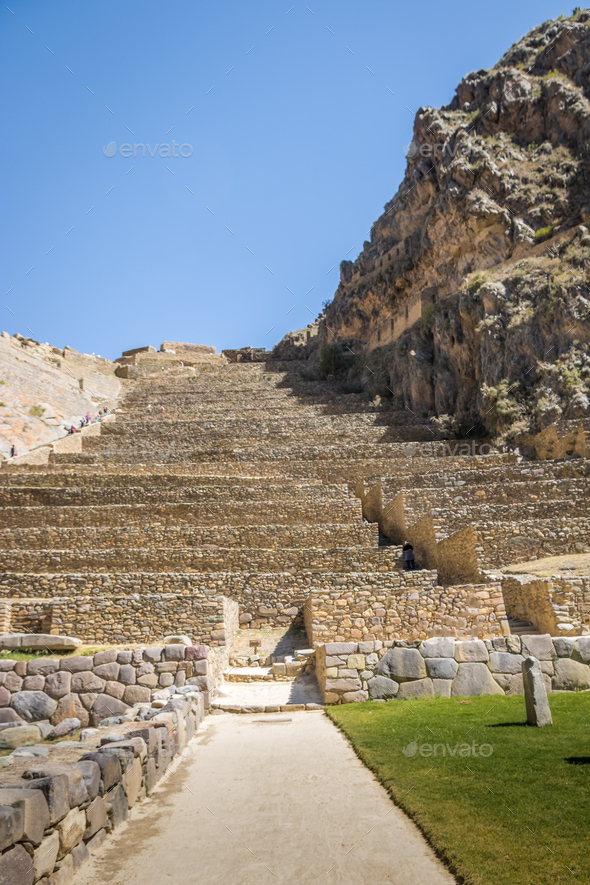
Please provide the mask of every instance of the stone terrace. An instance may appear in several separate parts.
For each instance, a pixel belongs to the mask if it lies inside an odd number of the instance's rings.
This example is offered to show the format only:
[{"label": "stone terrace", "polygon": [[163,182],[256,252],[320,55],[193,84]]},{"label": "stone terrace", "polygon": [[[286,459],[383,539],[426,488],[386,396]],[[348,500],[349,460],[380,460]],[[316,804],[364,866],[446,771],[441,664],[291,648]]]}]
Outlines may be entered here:
[{"label": "stone terrace", "polygon": [[[586,544],[590,519],[587,490],[589,466],[586,460],[529,463],[470,441],[441,441],[428,424],[407,412],[383,411],[362,394],[342,394],[329,383],[307,380],[304,363],[230,363],[215,355],[183,367],[157,353],[133,365],[133,380],[113,422],[101,424],[101,435],[84,438],[82,453],[51,453],[47,467],[13,465],[0,472],[0,503],[6,528],[0,531],[0,594],[6,631],[14,624],[34,632],[40,623],[57,633],[71,632],[89,642],[149,642],[167,632],[187,632],[189,622],[201,642],[231,646],[238,623],[221,598],[237,601],[240,628],[285,629],[305,619],[310,641],[377,641],[445,635],[490,637],[509,630],[498,578],[484,571],[529,558],[553,545],[556,552]],[[406,527],[432,509],[436,536],[439,541],[468,526],[475,528],[479,574],[467,582],[448,578],[443,583],[432,568],[407,575],[401,571],[401,546],[380,546],[376,523],[363,525],[355,487],[359,478],[382,481],[384,504],[402,491]]]}]

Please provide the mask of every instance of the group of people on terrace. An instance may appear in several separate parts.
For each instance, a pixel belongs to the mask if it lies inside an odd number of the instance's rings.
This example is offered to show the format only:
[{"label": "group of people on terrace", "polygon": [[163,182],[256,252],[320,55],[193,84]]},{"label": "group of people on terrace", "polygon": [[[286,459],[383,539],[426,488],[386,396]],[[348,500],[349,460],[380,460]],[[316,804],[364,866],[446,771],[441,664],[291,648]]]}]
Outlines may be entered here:
[{"label": "group of people on terrace", "polygon": [[[108,409],[105,405],[98,413],[95,417],[93,422],[91,414],[88,411],[85,416],[85,417],[80,420],[80,429],[93,423],[97,423],[108,414]],[[75,425],[71,425],[68,431],[69,435],[78,432]]]}]

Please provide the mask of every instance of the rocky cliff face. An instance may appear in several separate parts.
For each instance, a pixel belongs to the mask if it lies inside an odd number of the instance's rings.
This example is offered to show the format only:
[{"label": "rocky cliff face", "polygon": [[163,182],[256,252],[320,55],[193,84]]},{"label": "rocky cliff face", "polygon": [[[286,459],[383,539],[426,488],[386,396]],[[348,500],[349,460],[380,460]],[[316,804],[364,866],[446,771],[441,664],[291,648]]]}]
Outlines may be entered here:
[{"label": "rocky cliff face", "polygon": [[452,103],[443,109],[419,108],[403,183],[372,228],[371,237],[356,261],[341,263],[341,282],[320,323],[318,338],[303,348],[313,363],[326,371],[331,351],[333,371],[345,384],[367,388],[463,431],[474,426],[483,431],[504,434],[533,428],[554,419],[587,415],[590,374],[589,281],[590,237],[585,226],[590,220],[590,13],[577,10],[572,16],[540,25],[509,50],[493,69],[469,74],[459,85]]},{"label": "rocky cliff face", "polygon": [[15,445],[19,455],[41,444],[48,443],[64,435],[71,423],[77,425],[88,411],[94,419],[98,406],[112,407],[121,391],[121,381],[114,375],[115,365],[106,359],[79,353],[71,348],[58,349],[47,344],[41,344],[17,334],[11,337],[3,331],[0,337],[0,457],[9,455],[11,445]]}]

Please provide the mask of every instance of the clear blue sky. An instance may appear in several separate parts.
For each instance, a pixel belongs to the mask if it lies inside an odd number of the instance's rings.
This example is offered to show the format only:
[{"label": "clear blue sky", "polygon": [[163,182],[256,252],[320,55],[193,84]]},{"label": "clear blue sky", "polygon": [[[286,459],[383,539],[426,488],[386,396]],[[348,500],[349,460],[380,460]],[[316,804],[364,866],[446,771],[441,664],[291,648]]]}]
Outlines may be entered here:
[{"label": "clear blue sky", "polygon": [[[3,138],[0,147],[2,217],[1,258],[3,329],[114,358],[124,349],[168,339],[213,344],[218,347],[271,346],[287,331],[305,326],[335,292],[340,260],[358,255],[370,226],[397,189],[405,168],[404,146],[411,140],[414,113],[419,106],[448,104],[460,79],[471,70],[492,66],[515,40],[544,20],[572,12],[573,4],[546,0],[452,0],[451,4],[432,0],[310,0],[309,5],[273,0],[215,0],[60,2],[12,0],[0,12]],[[145,157],[103,156],[107,144],[172,144],[192,145],[191,157]]]}]

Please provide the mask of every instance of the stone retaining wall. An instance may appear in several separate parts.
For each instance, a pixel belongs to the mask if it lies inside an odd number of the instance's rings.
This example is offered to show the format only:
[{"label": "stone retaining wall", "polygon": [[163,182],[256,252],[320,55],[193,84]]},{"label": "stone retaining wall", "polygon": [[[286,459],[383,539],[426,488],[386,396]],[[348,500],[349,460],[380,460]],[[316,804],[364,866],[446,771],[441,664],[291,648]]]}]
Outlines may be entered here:
[{"label": "stone retaining wall", "polygon": [[238,623],[238,603],[213,593],[193,592],[187,584],[184,593],[154,593],[154,582],[148,583],[141,594],[137,592],[138,587],[131,582],[127,595],[104,595],[105,583],[95,582],[93,589],[73,576],[68,576],[68,583],[64,589],[72,595],[64,595],[63,581],[43,588],[46,594],[28,594],[20,600],[15,598],[18,594],[9,592],[1,605],[5,632],[20,632],[65,634],[82,637],[86,643],[104,644],[109,643],[153,641],[164,635],[189,633],[197,642],[215,646],[231,645]]},{"label": "stone retaining wall", "polygon": [[[127,819],[130,808],[151,795],[157,782],[164,776],[174,760],[188,745],[204,717],[203,695],[197,692],[171,700],[151,719],[102,729],[86,736],[86,740],[47,748],[43,757],[22,756],[0,773],[0,804],[3,812],[0,822],[0,881],[9,885],[31,885],[35,882],[51,885],[72,885],[84,861]],[[24,730],[12,727],[0,733],[6,736],[7,732]]]},{"label": "stone retaining wall", "polygon": [[[53,727],[72,716],[80,720],[82,727],[98,725],[105,718],[124,715],[136,704],[149,704],[165,688],[191,686],[197,691],[205,692],[205,707],[209,707],[209,697],[223,681],[223,672],[228,666],[229,657],[227,649],[195,645],[172,644],[129,650],[108,649],[91,656],[79,656],[36,658],[29,661],[0,660],[0,710],[10,707],[16,713],[12,718],[19,718],[27,722],[48,721]],[[8,721],[0,711],[0,723]]]},{"label": "stone retaining wall", "polygon": [[523,694],[522,663],[527,655],[533,655],[540,660],[547,691],[590,691],[590,637],[565,638],[546,635],[517,636],[509,635],[483,641],[479,639],[457,641],[451,637],[431,638],[425,641],[392,641],[331,642],[316,648],[316,673],[327,705],[377,700],[407,700],[419,697],[454,697],[499,694]]},{"label": "stone retaining wall", "polygon": [[576,635],[590,633],[590,577],[568,577],[534,578],[528,574],[522,576],[505,576],[502,581],[502,588],[508,614],[528,621],[539,629],[552,635]]},{"label": "stone retaining wall", "polygon": [[304,607],[304,617],[310,645],[315,647],[329,641],[382,641],[393,638],[424,639],[431,636],[472,636],[487,638],[507,632],[506,616],[500,584],[449,586],[443,587],[436,584],[436,572],[420,571],[394,573],[362,586],[362,575],[357,575],[358,584],[319,590],[313,587]]}]

